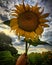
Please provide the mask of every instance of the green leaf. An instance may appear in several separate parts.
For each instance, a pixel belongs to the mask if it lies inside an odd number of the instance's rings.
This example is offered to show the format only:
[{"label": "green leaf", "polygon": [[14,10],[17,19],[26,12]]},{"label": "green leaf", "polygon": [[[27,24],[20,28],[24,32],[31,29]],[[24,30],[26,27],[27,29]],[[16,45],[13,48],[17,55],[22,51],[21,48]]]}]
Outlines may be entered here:
[{"label": "green leaf", "polygon": [[40,45],[44,44],[42,45],[49,44],[47,42],[43,41],[42,41],[39,39],[33,41],[29,40],[28,42],[29,44],[35,46]]},{"label": "green leaf", "polygon": [[47,42],[43,41],[42,42],[39,38],[38,40],[35,40],[30,44],[34,46],[40,45],[44,44],[42,45],[49,44]]},{"label": "green leaf", "polygon": [[48,44],[49,45],[47,42],[43,41],[41,41],[38,37],[37,41],[35,38],[33,42],[31,39],[25,40],[25,39],[21,41],[29,43],[29,45],[37,46],[38,45],[43,45]]}]

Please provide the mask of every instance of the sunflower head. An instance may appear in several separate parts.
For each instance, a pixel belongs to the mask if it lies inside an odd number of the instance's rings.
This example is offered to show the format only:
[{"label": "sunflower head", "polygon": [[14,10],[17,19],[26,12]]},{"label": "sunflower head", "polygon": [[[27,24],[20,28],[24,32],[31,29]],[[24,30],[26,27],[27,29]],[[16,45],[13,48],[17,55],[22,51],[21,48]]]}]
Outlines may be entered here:
[{"label": "sunflower head", "polygon": [[19,34],[19,35],[24,36],[25,36],[26,40],[27,39],[31,38],[33,41],[34,37],[37,37],[37,35],[41,35],[42,31],[43,33],[43,28],[46,27],[50,26],[49,25],[44,23],[48,22],[49,21],[45,18],[49,16],[49,13],[42,14],[44,11],[44,7],[40,12],[41,7],[38,7],[38,4],[34,5],[36,6],[30,6],[29,4],[25,5],[23,1],[23,4],[15,5],[16,10],[15,8],[15,10],[11,10],[13,11],[12,14],[12,15],[16,17],[14,18],[12,18],[10,24],[12,30],[16,30],[16,34],[20,33]]}]

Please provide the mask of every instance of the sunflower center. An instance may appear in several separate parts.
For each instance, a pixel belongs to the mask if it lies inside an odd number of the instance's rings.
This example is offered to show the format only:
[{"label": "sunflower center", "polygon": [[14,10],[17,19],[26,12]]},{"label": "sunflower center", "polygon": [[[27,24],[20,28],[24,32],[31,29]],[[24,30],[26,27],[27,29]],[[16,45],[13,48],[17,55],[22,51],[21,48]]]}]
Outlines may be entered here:
[{"label": "sunflower center", "polygon": [[26,31],[30,32],[35,31],[36,27],[37,29],[38,23],[38,18],[36,14],[32,12],[28,11],[25,12],[20,14],[18,18],[18,23],[20,28]]}]

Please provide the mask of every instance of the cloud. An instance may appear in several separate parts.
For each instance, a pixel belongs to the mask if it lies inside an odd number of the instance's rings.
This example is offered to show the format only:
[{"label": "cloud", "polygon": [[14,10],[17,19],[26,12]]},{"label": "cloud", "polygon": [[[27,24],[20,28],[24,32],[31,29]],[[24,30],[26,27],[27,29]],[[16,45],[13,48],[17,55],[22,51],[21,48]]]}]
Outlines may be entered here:
[{"label": "cloud", "polygon": [[50,22],[50,27],[44,29],[44,31],[41,38],[40,39],[45,41],[51,44],[52,46],[52,23],[51,25],[52,22]]},{"label": "cloud", "polygon": [[7,9],[0,7],[0,19],[4,21],[8,20],[9,18],[10,20],[9,13],[10,12],[6,11]]},{"label": "cloud", "polygon": [[[3,12],[3,13],[1,12],[3,15],[4,13],[5,12],[6,12],[7,18],[10,19],[10,12],[14,7],[15,3],[16,4],[22,3],[22,0],[1,0],[0,3],[0,7],[2,7],[2,9],[0,11],[4,11]],[[49,4],[49,0],[46,2],[45,0],[42,2],[40,1],[42,0],[25,0],[25,3],[27,3],[31,5],[33,5],[37,3],[35,2],[39,2],[42,7],[44,4],[45,10],[45,12],[49,12],[52,11],[52,9],[51,11],[52,6],[47,5],[48,2]],[[45,2],[47,3],[45,4],[46,3],[42,4],[41,3]],[[5,10],[3,10],[3,9],[4,9]],[[9,13],[9,14],[8,15],[8,13]],[[5,19],[6,19],[6,18],[5,17]]]},{"label": "cloud", "polygon": [[0,17],[3,21],[8,20],[7,15],[4,15],[0,14]]},{"label": "cloud", "polygon": [[41,3],[44,5],[45,9],[46,12],[50,12],[52,16],[52,0],[41,0],[40,4]]},{"label": "cloud", "polygon": [[[44,1],[44,3],[43,2],[41,2],[41,0],[25,0],[27,4],[27,1],[28,1],[29,4],[34,5],[38,1],[40,3],[40,5],[45,7],[45,12],[50,12],[51,13],[51,16],[47,18],[49,18],[49,20],[50,22],[48,23],[50,26],[49,28],[47,28],[44,31],[42,35],[43,35],[41,39],[43,39],[44,41],[48,41],[49,43],[52,43],[52,13],[51,12],[52,12],[52,5],[51,4],[50,5],[46,3],[48,3],[48,1],[46,2]],[[1,4],[0,4],[0,17],[3,21],[4,19],[6,20],[10,18],[8,13],[10,13],[11,9],[14,7],[14,4],[17,4],[20,3],[22,0],[0,0]],[[24,45],[25,43],[22,42],[16,39],[18,39],[17,36],[13,32],[10,32],[10,29],[4,29],[4,26],[5,28],[9,28],[2,25],[2,27],[0,28],[0,31],[3,31],[6,34],[10,36],[10,35],[13,41],[14,47],[16,47],[17,50],[19,50],[19,53],[22,53],[23,52],[24,53],[25,52],[25,45]],[[42,51],[48,51],[48,50],[52,50],[52,47],[51,46],[39,46],[39,45],[36,47],[31,46],[29,50],[29,54],[30,52],[42,52]],[[3,1],[5,1],[5,3]],[[19,45],[21,45],[19,46]],[[3,4],[2,4],[3,3]],[[42,3],[42,4],[41,3]],[[50,5],[51,5],[51,6]],[[2,28],[3,27],[3,28]]]},{"label": "cloud", "polygon": [[[39,45],[35,47],[34,46],[30,46],[29,51],[28,49],[28,54],[32,52],[37,53],[35,52],[40,53],[50,51],[52,51],[52,46],[46,45]],[[18,46],[19,45],[15,46],[14,46],[18,51],[19,55],[20,54],[25,52],[25,43],[24,45]]]},{"label": "cloud", "polygon": [[[9,28],[5,25],[1,24],[3,25],[0,25],[1,26],[6,28],[7,29],[1,28],[0,27],[0,31],[2,31],[7,35],[8,35],[12,38],[13,42],[13,46],[18,50],[18,54],[19,52],[20,54],[25,52],[25,42],[20,41],[23,39],[22,38],[21,36],[21,40],[18,40],[18,38],[15,34],[14,32],[10,32],[10,28]],[[46,45],[40,45],[36,46],[36,47],[31,45],[29,49],[28,53],[35,52],[40,53],[50,51],[52,51],[52,46]],[[51,32],[50,31],[50,33],[51,33]],[[47,33],[46,32],[46,34],[47,34]]]}]

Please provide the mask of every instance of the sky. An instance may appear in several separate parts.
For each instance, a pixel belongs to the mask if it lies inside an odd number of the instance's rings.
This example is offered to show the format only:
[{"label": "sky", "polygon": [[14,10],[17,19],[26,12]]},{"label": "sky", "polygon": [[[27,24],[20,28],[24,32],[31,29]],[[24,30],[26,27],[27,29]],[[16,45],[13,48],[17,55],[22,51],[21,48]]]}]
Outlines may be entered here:
[{"label": "sky", "polygon": [[[43,41],[44,41],[48,42],[50,45],[52,45],[52,0],[25,0],[25,5],[27,3],[31,5],[35,5],[38,1],[39,5],[39,6],[44,7],[44,14],[46,12],[50,13],[49,18],[48,16],[49,22],[48,24],[51,26],[49,28],[45,28],[43,34],[42,32],[42,36],[39,38]],[[6,20],[12,19],[11,18],[11,14],[10,16],[11,11],[14,7],[15,4],[19,4],[22,3],[22,0],[0,0],[0,23]],[[19,53],[24,53],[25,49],[25,42],[22,42],[20,39],[19,41],[17,36],[16,36],[14,31],[11,31],[10,33],[10,27],[7,26],[3,24],[0,24],[0,32],[2,32],[2,31],[6,34],[10,36],[12,38],[13,42],[12,42],[14,46],[18,51],[19,49]],[[36,47],[31,46],[29,50],[29,54],[31,52],[40,52],[40,54],[43,50],[44,51],[52,50],[52,46],[47,45],[39,45]],[[22,37],[21,39],[23,39]]]}]

